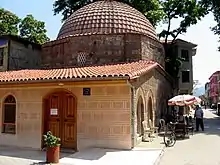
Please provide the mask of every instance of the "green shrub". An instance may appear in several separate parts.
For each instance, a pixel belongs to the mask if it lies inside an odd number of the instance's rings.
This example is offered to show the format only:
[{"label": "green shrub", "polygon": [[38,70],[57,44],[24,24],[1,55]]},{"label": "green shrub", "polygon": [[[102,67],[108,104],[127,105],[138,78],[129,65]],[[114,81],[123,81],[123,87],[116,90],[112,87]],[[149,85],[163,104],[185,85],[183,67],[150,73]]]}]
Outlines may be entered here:
[{"label": "green shrub", "polygon": [[52,135],[51,131],[49,131],[44,135],[43,136],[45,145],[49,147],[55,147],[60,146],[60,141],[61,139],[53,135]]}]

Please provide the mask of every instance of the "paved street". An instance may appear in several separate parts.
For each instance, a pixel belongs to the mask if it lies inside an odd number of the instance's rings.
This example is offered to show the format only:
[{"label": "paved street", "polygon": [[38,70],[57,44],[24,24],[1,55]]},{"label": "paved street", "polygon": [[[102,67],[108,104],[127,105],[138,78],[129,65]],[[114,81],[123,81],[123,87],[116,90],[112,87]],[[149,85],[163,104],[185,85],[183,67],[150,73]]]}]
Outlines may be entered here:
[{"label": "paved street", "polygon": [[205,128],[205,132],[196,133],[196,134],[189,139],[176,141],[177,142],[174,147],[170,148],[166,148],[163,157],[162,157],[159,165],[220,165],[220,118],[216,115],[212,113],[214,111],[210,110],[204,110],[206,119],[204,120]]},{"label": "paved street", "polygon": [[[139,164],[154,165],[154,164],[158,158],[162,151],[161,149],[153,149],[149,150],[148,148],[140,147],[141,148],[136,148],[131,151],[116,150],[106,149],[92,148],[81,151],[74,154],[68,153],[61,153],[61,157],[59,165],[114,165],[119,165],[123,164],[130,165]],[[29,150],[22,149],[10,147],[0,147],[0,165],[30,165],[45,164],[45,152]]]},{"label": "paved street", "polygon": [[[190,137],[190,139],[180,140],[176,143],[174,147],[166,148],[163,156],[160,161],[159,165],[220,165],[220,159],[219,155],[220,151],[220,119],[217,115],[213,114],[211,110],[204,110],[205,114],[205,132],[196,133],[195,135]],[[152,147],[154,148],[158,148],[157,150],[153,149],[153,150],[146,149],[145,147],[141,146],[140,151],[113,151],[101,149],[92,149],[85,152],[81,152],[74,154],[62,154],[61,157],[60,164],[66,165],[89,164],[97,165],[102,164],[142,164],[153,165],[155,161],[161,152],[161,147]],[[27,165],[34,164],[38,164],[38,162],[43,162],[45,158],[45,152],[35,151],[21,150],[8,147],[0,147],[0,165],[7,165],[22,164]],[[160,138],[157,143],[164,147]]]}]

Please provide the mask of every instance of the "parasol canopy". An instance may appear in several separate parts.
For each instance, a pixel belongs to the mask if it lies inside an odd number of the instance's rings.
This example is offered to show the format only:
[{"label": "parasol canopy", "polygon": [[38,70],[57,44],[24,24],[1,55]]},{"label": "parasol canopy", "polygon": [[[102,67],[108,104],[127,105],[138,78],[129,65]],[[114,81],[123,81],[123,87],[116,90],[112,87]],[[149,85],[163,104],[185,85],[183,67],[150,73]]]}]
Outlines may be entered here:
[{"label": "parasol canopy", "polygon": [[179,106],[192,105],[198,103],[200,103],[202,100],[199,98],[195,96],[191,95],[178,95],[174,97],[169,100],[168,101],[168,105],[175,105]]}]

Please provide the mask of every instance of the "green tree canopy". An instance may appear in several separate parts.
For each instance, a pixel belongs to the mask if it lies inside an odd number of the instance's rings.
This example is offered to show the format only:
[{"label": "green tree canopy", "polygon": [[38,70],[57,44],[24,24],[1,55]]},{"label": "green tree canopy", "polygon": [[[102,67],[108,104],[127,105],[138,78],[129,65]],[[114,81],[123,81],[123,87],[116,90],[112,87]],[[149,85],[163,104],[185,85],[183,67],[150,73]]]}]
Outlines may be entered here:
[{"label": "green tree canopy", "polygon": [[[145,15],[154,26],[155,26],[162,20],[165,15],[162,9],[161,8],[160,1],[158,0],[117,0],[119,1],[127,4],[135,8]],[[55,15],[61,13],[62,13],[62,21],[64,21],[74,12],[80,8],[84,6],[93,2],[98,1],[98,0],[56,0],[53,5]]]},{"label": "green tree canopy", "polygon": [[[213,30],[214,34],[218,35],[220,39],[220,0],[202,0],[209,4],[212,11],[213,11],[214,17],[215,20],[217,24],[215,25],[217,26],[212,27],[212,32]],[[219,49],[220,52],[220,45],[218,49]],[[220,40],[219,41],[220,43]]]},{"label": "green tree canopy", "polygon": [[20,24],[19,25],[20,36],[23,38],[25,38],[32,42],[42,44],[49,40],[49,39],[46,34],[47,30],[45,28],[45,23],[41,21],[36,20],[32,15],[28,15],[23,19],[22,19]]},{"label": "green tree canopy", "polygon": [[[179,68],[181,67],[182,60],[176,56],[176,52],[174,52],[173,45],[175,41],[180,34],[186,33],[188,28],[193,25],[197,24],[203,17],[209,13],[209,5],[206,4],[208,3],[202,3],[201,1],[193,0],[165,0],[161,2],[161,3],[163,10],[166,15],[164,20],[163,20],[166,25],[167,25],[167,29],[162,30],[160,34],[159,35],[160,38],[164,38],[165,40],[164,49],[165,47],[166,60],[166,64],[165,68],[167,72],[171,75],[176,78],[177,77],[179,72]],[[180,20],[180,24],[175,28],[172,28],[172,21],[174,20],[176,19]],[[171,40],[171,44],[168,44],[168,37],[170,37],[172,41]]]},{"label": "green tree canopy", "polygon": [[13,13],[2,8],[0,8],[0,34],[3,35],[7,34],[16,35],[18,34],[18,25],[20,22],[20,21],[19,17],[14,14]]},{"label": "green tree canopy", "polygon": [[45,23],[41,21],[36,20],[32,15],[27,15],[25,18],[21,19],[13,13],[2,8],[0,8],[0,35],[19,35],[20,37],[25,38],[31,42],[42,44],[49,40],[49,39],[46,34],[47,31],[45,27]]}]

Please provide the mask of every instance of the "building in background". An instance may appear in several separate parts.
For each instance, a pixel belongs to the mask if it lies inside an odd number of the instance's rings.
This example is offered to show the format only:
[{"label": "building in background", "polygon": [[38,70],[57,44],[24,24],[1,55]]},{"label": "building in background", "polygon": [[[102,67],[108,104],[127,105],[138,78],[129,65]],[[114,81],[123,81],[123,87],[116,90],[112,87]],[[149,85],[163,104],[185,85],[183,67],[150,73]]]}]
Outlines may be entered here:
[{"label": "building in background", "polygon": [[217,71],[213,73],[209,78],[209,96],[210,104],[217,104],[218,101],[219,103],[219,93],[220,87],[219,89],[220,85],[219,87],[220,73],[220,71]]},{"label": "building in background", "polygon": [[[177,39],[174,43],[174,50],[178,56],[178,57],[182,59],[182,65],[179,71],[179,90],[178,94],[192,94],[193,90],[193,61],[192,57],[196,55],[196,50],[197,45],[187,41],[181,39]],[[170,42],[171,45],[171,41],[167,41]]]},{"label": "building in background", "polygon": [[209,106],[211,106],[210,93],[210,82],[207,82],[205,85],[205,104]]},{"label": "building in background", "polygon": [[33,43],[30,42],[25,39],[21,38],[17,36],[7,35],[2,35],[4,36],[0,36],[0,71],[16,70],[25,69],[36,69],[40,68],[41,50],[41,45]]}]

